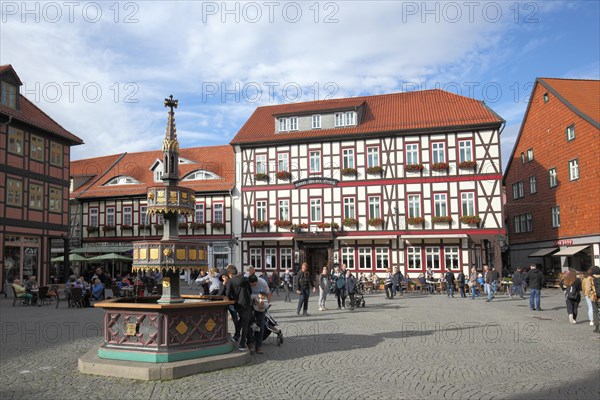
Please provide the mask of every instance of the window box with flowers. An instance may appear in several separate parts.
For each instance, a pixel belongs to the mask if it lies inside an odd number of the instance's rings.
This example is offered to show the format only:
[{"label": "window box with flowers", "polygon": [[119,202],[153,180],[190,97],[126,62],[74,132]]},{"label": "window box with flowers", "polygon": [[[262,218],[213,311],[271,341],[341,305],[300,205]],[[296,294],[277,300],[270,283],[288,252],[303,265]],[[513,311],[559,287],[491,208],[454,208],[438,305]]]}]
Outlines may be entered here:
[{"label": "window box with flowers", "polygon": [[97,233],[99,231],[99,227],[97,226],[87,226],[86,229],[88,233]]},{"label": "window box with flowers", "polygon": [[293,230],[297,232],[299,232],[304,229],[306,229],[308,228],[308,224],[304,223],[299,223],[301,224],[295,224],[291,226],[291,230]]},{"label": "window box with flowers", "polygon": [[121,231],[128,230],[133,230],[133,226],[129,225],[121,225]]},{"label": "window box with flowers", "polygon": [[355,218],[346,218],[342,221],[342,225],[348,227],[356,227],[358,224],[358,220]]},{"label": "window box with flowers", "polygon": [[357,170],[354,168],[344,168],[341,170],[341,174],[344,176],[356,176],[357,174]]},{"label": "window box with flowers", "polygon": [[381,226],[383,223],[384,222],[382,218],[372,218],[368,220],[368,223],[369,225],[374,227]]},{"label": "window box with flowers", "polygon": [[432,223],[448,223],[452,222],[452,217],[450,216],[433,216],[432,219]]},{"label": "window box with flowers", "polygon": [[466,216],[462,216],[460,219],[461,222],[467,224],[480,224],[478,223],[482,220],[481,219],[479,216],[475,215],[464,215]]},{"label": "window box with flowers", "polygon": [[105,232],[109,232],[117,230],[115,229],[117,228],[113,225],[106,225],[102,227],[102,230]]},{"label": "window box with flowers", "polygon": [[190,224],[190,228],[194,230],[205,229],[206,225],[205,223],[201,223],[191,222]]},{"label": "window box with flowers", "polygon": [[374,166],[372,167],[368,167],[366,170],[367,173],[372,174],[380,174],[383,172],[383,168],[380,166]]},{"label": "window box with flowers", "polygon": [[316,224],[319,229],[327,229],[331,227],[331,224],[326,222],[321,222]]},{"label": "window box with flowers", "polygon": [[446,171],[450,168],[449,167],[448,163],[442,162],[437,162],[439,163],[434,163],[431,165],[431,169],[433,170],[440,171]]},{"label": "window box with flowers", "polygon": [[187,222],[181,222],[178,224],[178,228],[181,229],[187,229],[188,225]]},{"label": "window box with flowers", "polygon": [[404,171],[413,172],[419,172],[423,170],[424,168],[423,164],[419,163],[420,164],[406,164],[404,168],[406,170]]},{"label": "window box with flowers", "polygon": [[224,223],[220,222],[212,222],[211,225],[213,229],[224,229],[225,225]]},{"label": "window box with flowers", "polygon": [[423,217],[409,217],[407,220],[408,224],[413,225],[419,225],[425,222]]},{"label": "window box with flowers", "polygon": [[292,226],[292,222],[288,220],[276,220],[274,224],[275,224],[276,227],[284,229],[290,229]]},{"label": "window box with flowers", "polygon": [[163,226],[164,228],[163,224],[153,224],[155,230],[158,231],[163,230]]},{"label": "window box with flowers", "polygon": [[290,180],[292,176],[290,172],[286,171],[280,171],[276,173],[276,175],[277,179],[284,180]]},{"label": "window box with flowers", "polygon": [[463,161],[458,164],[458,167],[461,169],[476,169],[477,165],[477,162],[475,161]]},{"label": "window box with flowers", "polygon": [[139,224],[138,227],[140,230],[144,229],[148,230],[152,227],[151,226],[150,224]]},{"label": "window box with flowers", "polygon": [[262,173],[256,173],[254,176],[256,181],[268,181],[269,179],[269,178],[268,174]]},{"label": "window box with flowers", "polygon": [[269,225],[268,221],[262,221],[255,220],[252,224],[254,228],[259,229],[261,229],[266,227]]}]

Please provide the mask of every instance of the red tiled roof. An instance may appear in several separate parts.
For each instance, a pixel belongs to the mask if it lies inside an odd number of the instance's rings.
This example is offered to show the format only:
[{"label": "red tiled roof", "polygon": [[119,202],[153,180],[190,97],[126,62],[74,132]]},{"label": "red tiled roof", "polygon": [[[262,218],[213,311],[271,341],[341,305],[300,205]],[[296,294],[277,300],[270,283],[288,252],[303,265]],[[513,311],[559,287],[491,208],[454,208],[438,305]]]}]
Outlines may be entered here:
[{"label": "red tiled roof", "polygon": [[[421,130],[434,130],[498,124],[504,122],[501,118],[480,101],[436,89],[423,91],[359,97],[352,98],[258,107],[231,142],[231,144],[238,144],[318,138],[338,136]],[[364,109],[360,123],[354,127],[275,133],[275,116],[306,112],[325,112],[332,109],[348,107],[357,107],[363,103]]]},{"label": "red tiled roof", "polygon": [[[154,162],[162,158],[162,151],[148,151],[150,152],[127,153],[95,158],[73,161],[71,163],[72,176],[85,176],[97,171],[94,177],[86,184],[72,193],[70,198],[88,198],[145,195],[148,187],[162,185],[162,182],[154,182],[154,173],[150,169]],[[180,157],[195,162],[190,164],[179,164],[180,178],[196,170],[210,171],[223,179],[191,181],[184,181],[179,184],[199,192],[226,191],[233,189],[235,183],[234,168],[234,157],[233,148],[227,144],[222,146],[202,147],[180,149]],[[116,176],[129,176],[143,183],[142,184],[102,186]]]},{"label": "red tiled roof", "polygon": [[[32,125],[38,128],[55,134],[72,143],[72,145],[83,144],[83,140],[68,131],[30,101],[24,96],[19,93],[19,109],[17,110],[0,104],[0,113],[4,114],[22,122]],[[0,66],[0,75],[10,71],[16,78],[20,82],[19,78],[11,65]]]},{"label": "red tiled roof", "polygon": [[600,121],[600,80],[584,80],[568,79],[546,78],[537,78],[547,88],[552,89],[562,98],[563,102],[577,113],[583,118],[588,117],[595,121],[597,125]]}]

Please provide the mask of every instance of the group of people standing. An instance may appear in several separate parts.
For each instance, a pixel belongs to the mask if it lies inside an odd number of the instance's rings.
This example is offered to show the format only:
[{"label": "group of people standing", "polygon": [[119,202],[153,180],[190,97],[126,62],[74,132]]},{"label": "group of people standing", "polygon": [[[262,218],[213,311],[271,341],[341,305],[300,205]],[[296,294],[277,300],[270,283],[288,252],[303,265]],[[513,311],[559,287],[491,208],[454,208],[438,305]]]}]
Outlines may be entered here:
[{"label": "group of people standing", "polygon": [[560,282],[560,287],[564,292],[567,312],[570,324],[577,324],[578,310],[581,300],[582,294],[587,304],[588,310],[588,316],[591,326],[595,326],[594,332],[600,333],[600,301],[599,297],[600,291],[600,267],[596,266],[590,268],[585,272],[583,280],[578,277],[576,271],[571,269],[566,273],[564,277]]}]

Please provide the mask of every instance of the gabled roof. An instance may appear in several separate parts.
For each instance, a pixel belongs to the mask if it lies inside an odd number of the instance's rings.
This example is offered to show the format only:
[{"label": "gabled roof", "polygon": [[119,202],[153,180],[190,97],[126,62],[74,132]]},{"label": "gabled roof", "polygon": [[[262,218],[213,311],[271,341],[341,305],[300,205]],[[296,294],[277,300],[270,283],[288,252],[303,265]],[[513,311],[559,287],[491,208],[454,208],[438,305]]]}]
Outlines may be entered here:
[{"label": "gabled roof", "polygon": [[[258,144],[266,142],[280,142],[332,137],[387,133],[391,132],[398,133],[420,131],[439,131],[455,129],[467,129],[471,127],[499,125],[505,121],[486,106],[483,102],[437,89],[422,91],[319,101],[258,107],[231,142],[231,144]],[[305,113],[325,113],[337,109],[355,108],[360,106],[364,108],[358,126],[275,133],[275,117],[283,115],[291,115]]]},{"label": "gabled roof", "polygon": [[[85,184],[71,193],[71,198],[98,198],[146,195],[147,188],[153,186],[161,186],[162,182],[154,182],[154,175],[150,168],[157,160],[162,158],[162,151],[148,151],[150,152],[125,153],[108,156],[72,161],[71,166],[72,177],[90,175],[91,171],[96,171],[94,177]],[[233,148],[227,145],[222,146],[202,147],[180,149],[180,156],[194,162],[190,164],[178,164],[180,179],[195,170],[204,170],[209,171],[221,177],[221,179],[180,182],[181,186],[191,188],[198,192],[230,191],[235,185]],[[125,175],[129,176],[143,183],[135,184],[104,186],[107,182],[116,177]]]},{"label": "gabled roof", "polygon": [[[0,104],[0,114],[4,114],[14,119],[54,134],[64,139],[74,145],[83,144],[83,140],[68,131],[59,124],[25,97],[19,93],[19,110]],[[18,76],[11,65],[0,66],[0,75],[10,71],[20,81]]]}]

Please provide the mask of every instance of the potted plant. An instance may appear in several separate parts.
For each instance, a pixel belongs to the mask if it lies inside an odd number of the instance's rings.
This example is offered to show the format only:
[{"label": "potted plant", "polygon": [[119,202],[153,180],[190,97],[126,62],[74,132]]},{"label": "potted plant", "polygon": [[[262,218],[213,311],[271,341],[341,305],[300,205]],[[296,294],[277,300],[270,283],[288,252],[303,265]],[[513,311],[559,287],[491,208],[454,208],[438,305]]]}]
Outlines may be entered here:
[{"label": "potted plant", "polygon": [[89,235],[89,233],[97,233],[99,230],[98,226],[87,226],[86,229]]},{"label": "potted plant", "polygon": [[424,168],[423,164],[419,163],[417,164],[406,164],[404,168],[405,168],[405,171],[414,172],[419,172],[423,170]]},{"label": "potted plant", "polygon": [[339,224],[336,222],[332,222],[331,224],[331,228],[333,229],[337,229],[335,230],[339,229]]},{"label": "potted plant", "polygon": [[342,221],[342,225],[348,227],[356,227],[358,224],[358,220],[355,218],[346,218]]},{"label": "potted plant", "polygon": [[354,168],[344,168],[341,170],[341,174],[345,176],[356,176],[357,174],[357,170]]},{"label": "potted plant", "polygon": [[213,229],[223,229],[225,226],[225,224],[221,222],[212,222],[211,225]]},{"label": "potted plant", "polygon": [[442,171],[447,171],[449,167],[448,163],[442,162],[437,162],[439,163],[434,163],[431,165],[431,169],[433,170]]},{"label": "potted plant", "polygon": [[450,216],[433,216],[432,219],[432,223],[449,223],[452,221],[452,217]]},{"label": "potted plant", "polygon": [[326,229],[331,227],[331,223],[321,222],[317,224],[317,227],[320,229]]},{"label": "potted plant", "polygon": [[381,218],[372,218],[368,220],[368,224],[371,226],[375,227],[380,226],[383,224],[383,219]]},{"label": "potted plant", "polygon": [[204,223],[191,222],[190,224],[190,228],[194,230],[199,229],[204,229],[206,226],[206,224]]},{"label": "potted plant", "polygon": [[481,218],[477,215],[464,215],[466,216],[462,216],[460,219],[461,222],[467,224],[478,224],[481,220]]},{"label": "potted plant", "polygon": [[380,166],[371,166],[373,167],[368,167],[366,170],[367,173],[372,174],[380,174],[383,172],[383,168]]},{"label": "potted plant", "polygon": [[264,221],[254,220],[252,226],[257,229],[261,229],[266,227],[269,225],[268,221]]},{"label": "potted plant", "polygon": [[268,181],[269,179],[269,178],[268,174],[264,173],[256,173],[254,176],[256,181]]},{"label": "potted plant", "polygon": [[476,169],[477,165],[477,162],[475,161],[463,161],[458,164],[458,167],[461,169]]},{"label": "potted plant", "polygon": [[278,171],[276,174],[277,179],[284,180],[290,180],[292,176],[290,172],[286,171]]},{"label": "potted plant", "polygon": [[423,223],[424,222],[424,218],[422,217],[409,217],[407,220],[408,224],[413,225],[418,225]]},{"label": "potted plant", "polygon": [[283,229],[289,228],[292,226],[292,222],[288,220],[276,220],[275,223],[274,223],[276,227],[281,228],[285,228]]}]

